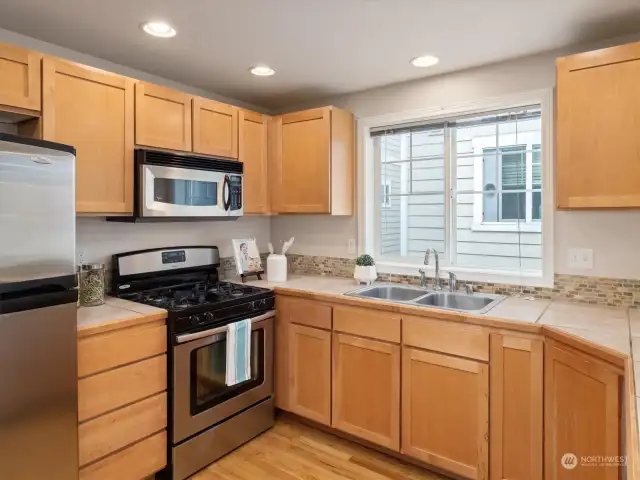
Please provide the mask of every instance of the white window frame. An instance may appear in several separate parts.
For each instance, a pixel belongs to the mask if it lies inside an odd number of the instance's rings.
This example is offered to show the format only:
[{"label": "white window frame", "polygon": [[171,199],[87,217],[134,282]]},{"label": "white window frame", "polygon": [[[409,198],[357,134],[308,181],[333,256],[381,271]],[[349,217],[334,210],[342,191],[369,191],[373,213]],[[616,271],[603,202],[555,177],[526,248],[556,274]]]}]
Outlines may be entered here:
[{"label": "white window frame", "polygon": [[[378,271],[385,273],[418,276],[418,269],[425,267],[415,259],[401,258],[395,259],[381,258],[379,242],[380,220],[380,188],[376,181],[380,174],[380,163],[374,161],[374,142],[369,129],[389,125],[423,121],[434,122],[456,116],[482,114],[492,110],[515,109],[537,104],[541,105],[541,136],[542,206],[543,214],[541,222],[533,222],[527,227],[534,230],[542,226],[542,272],[492,270],[457,266],[443,266],[440,271],[454,271],[460,280],[499,283],[528,286],[552,287],[554,283],[553,248],[554,229],[553,114],[553,89],[540,90],[451,106],[445,106],[357,119],[357,139],[358,242],[358,254],[369,253],[375,257]],[[445,213],[447,217],[445,240],[449,246],[447,257],[455,255],[455,243],[448,237],[455,226],[455,217],[450,210],[450,202],[445,202]],[[449,185],[452,171],[448,173],[444,191],[452,192]],[[434,268],[431,264],[427,269],[429,277],[434,275]],[[450,265],[449,259],[444,257],[442,264]],[[527,225],[521,225],[521,231],[526,231]],[[497,226],[490,231],[500,231]]]}]

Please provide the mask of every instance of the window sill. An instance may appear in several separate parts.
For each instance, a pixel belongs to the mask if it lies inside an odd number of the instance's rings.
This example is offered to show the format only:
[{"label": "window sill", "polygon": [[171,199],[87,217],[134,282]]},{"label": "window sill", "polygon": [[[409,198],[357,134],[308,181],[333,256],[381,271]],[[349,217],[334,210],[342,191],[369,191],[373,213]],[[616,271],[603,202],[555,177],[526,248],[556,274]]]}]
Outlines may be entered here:
[{"label": "window sill", "polygon": [[541,222],[523,223],[490,222],[479,224],[473,224],[471,227],[471,231],[484,232],[504,232],[519,233],[517,232],[526,233],[541,233],[542,229],[541,226]]},{"label": "window sill", "polygon": [[[440,274],[441,278],[447,278],[447,273],[452,272],[456,274],[458,281],[467,281],[537,287],[542,287],[553,288],[553,274],[545,276],[542,271],[517,271],[478,269],[456,266],[449,267],[444,266],[440,268]],[[432,266],[426,266],[418,263],[414,264],[389,261],[381,260],[376,262],[377,270],[380,273],[413,276],[419,276],[419,269],[425,269],[427,277],[432,280],[435,275],[435,268]]]}]

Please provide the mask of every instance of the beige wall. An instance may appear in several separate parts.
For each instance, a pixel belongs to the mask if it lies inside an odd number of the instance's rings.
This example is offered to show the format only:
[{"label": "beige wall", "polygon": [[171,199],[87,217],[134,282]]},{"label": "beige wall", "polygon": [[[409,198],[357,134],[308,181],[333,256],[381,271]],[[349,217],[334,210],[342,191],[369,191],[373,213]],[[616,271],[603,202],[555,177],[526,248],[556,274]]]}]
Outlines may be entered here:
[{"label": "beige wall", "polygon": [[[555,60],[558,56],[637,40],[637,37],[626,37],[595,45],[589,45],[526,57],[492,65],[375,89],[330,99],[312,104],[295,106],[286,110],[331,104],[351,110],[359,118],[399,112],[449,106],[522,92],[555,87]],[[627,211],[573,212],[555,212],[554,261],[556,273],[577,274],[624,278],[640,278],[640,256],[637,247],[640,236],[640,210]],[[277,217],[272,220],[271,231],[273,242],[295,235],[297,241],[291,250],[293,253],[353,257],[347,250],[347,239],[357,237],[357,218],[319,218],[306,216],[296,217]],[[594,252],[594,269],[589,271],[573,270],[568,267],[568,251],[570,247],[591,248]]]}]

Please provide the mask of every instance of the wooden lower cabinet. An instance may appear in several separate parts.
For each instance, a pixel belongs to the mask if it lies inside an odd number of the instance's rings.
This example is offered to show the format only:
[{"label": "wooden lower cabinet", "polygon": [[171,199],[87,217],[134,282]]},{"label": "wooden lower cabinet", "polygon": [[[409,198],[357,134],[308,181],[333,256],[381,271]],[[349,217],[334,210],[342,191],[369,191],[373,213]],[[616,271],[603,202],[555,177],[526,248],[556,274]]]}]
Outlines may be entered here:
[{"label": "wooden lower cabinet", "polygon": [[541,480],[543,468],[543,356],[544,343],[541,338],[522,337],[499,334],[491,334],[490,387],[490,480]]},{"label": "wooden lower cabinet", "polygon": [[402,453],[465,478],[477,480],[487,480],[489,447],[488,437],[489,405],[489,366],[481,362],[404,347],[402,354]]},{"label": "wooden lower cabinet", "polygon": [[290,324],[289,332],[289,410],[301,416],[325,425],[331,425],[331,332],[324,330],[298,325]]},{"label": "wooden lower cabinet", "polygon": [[[620,466],[610,465],[603,466],[581,465],[581,457],[608,456],[618,456],[622,454],[621,437],[621,390],[622,372],[615,367],[591,356],[577,351],[559,342],[548,339],[546,343],[545,364],[545,480],[618,480],[622,474]],[[573,469],[565,467],[578,463]],[[575,457],[566,457],[572,453]]]},{"label": "wooden lower cabinet", "polygon": [[401,347],[390,343],[351,336],[345,334],[333,333],[332,427],[393,450],[399,451],[400,445],[400,375]]}]

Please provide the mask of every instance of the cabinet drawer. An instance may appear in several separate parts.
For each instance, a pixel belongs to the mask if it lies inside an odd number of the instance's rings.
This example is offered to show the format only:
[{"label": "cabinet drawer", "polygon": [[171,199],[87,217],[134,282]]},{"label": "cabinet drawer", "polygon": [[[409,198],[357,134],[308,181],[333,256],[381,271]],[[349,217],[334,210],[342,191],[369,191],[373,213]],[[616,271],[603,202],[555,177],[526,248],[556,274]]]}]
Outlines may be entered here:
[{"label": "cabinet drawer", "polygon": [[429,350],[486,361],[489,359],[489,332],[481,327],[472,325],[463,325],[458,323],[435,320],[424,317],[403,317],[402,321],[403,343],[407,345]]},{"label": "cabinet drawer", "polygon": [[156,321],[82,338],[78,342],[78,377],[84,377],[161,354],[166,352],[166,327],[163,319],[160,323]]},{"label": "cabinet drawer", "polygon": [[396,343],[400,343],[401,325],[400,317],[388,312],[348,307],[334,307],[333,312],[334,330],[355,335],[377,339]]},{"label": "cabinet drawer", "polygon": [[163,431],[84,468],[80,469],[79,476],[80,480],[140,480],[160,470],[166,466],[167,443],[167,432]]},{"label": "cabinet drawer", "polygon": [[99,374],[81,379],[78,383],[78,409],[79,421],[81,422],[166,390],[167,384],[167,358],[165,354]]},{"label": "cabinet drawer", "polygon": [[158,395],[83,423],[79,427],[79,464],[82,466],[106,456],[118,450],[166,428],[167,422],[167,397],[165,392]]},{"label": "cabinet drawer", "polygon": [[278,305],[279,313],[284,316],[284,320],[287,322],[318,328],[330,330],[332,327],[332,310],[331,306],[308,300],[286,297],[281,297]]}]

